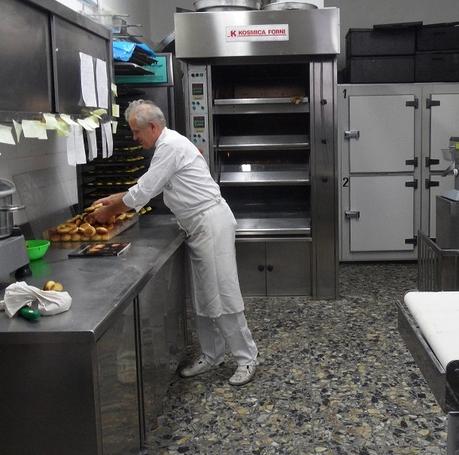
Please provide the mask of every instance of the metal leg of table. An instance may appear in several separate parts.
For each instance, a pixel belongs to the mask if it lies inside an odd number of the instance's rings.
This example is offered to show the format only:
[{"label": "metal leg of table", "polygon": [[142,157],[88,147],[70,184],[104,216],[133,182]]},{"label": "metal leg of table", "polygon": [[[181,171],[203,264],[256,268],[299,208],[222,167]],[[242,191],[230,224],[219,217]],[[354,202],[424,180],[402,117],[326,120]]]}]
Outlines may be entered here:
[{"label": "metal leg of table", "polygon": [[459,455],[459,412],[448,412],[448,423],[447,446],[447,455]]}]

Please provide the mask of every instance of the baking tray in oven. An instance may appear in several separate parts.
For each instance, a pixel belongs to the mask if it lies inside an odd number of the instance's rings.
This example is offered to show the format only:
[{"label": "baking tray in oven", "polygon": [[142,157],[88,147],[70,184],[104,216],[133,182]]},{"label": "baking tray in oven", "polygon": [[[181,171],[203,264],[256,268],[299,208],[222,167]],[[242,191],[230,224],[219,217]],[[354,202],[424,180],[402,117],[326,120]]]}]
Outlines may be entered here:
[{"label": "baking tray in oven", "polygon": [[309,137],[306,135],[258,135],[256,136],[223,136],[219,138],[217,147],[220,151],[243,150],[271,150],[306,149],[310,147]]},{"label": "baking tray in oven", "polygon": [[273,165],[267,164],[242,164],[222,165],[219,181],[220,185],[229,185],[233,186],[240,185],[307,185],[310,183],[309,170],[309,166],[306,164],[294,164],[290,165],[282,164]]}]

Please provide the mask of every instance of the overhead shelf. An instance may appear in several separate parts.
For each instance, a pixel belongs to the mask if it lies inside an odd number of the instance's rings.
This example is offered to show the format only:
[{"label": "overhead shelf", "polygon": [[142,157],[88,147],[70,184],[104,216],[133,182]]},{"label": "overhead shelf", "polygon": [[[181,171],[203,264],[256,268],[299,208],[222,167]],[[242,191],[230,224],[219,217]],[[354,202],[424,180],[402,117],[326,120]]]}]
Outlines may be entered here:
[{"label": "overhead shelf", "polygon": [[105,179],[109,178],[116,179],[120,177],[132,176],[133,175],[138,175],[140,171],[144,171],[141,173],[144,173],[145,166],[143,165],[133,167],[123,166],[125,167],[119,166],[115,167],[112,163],[112,165],[106,168],[95,167],[92,169],[83,169],[83,175],[88,177],[105,178]]},{"label": "overhead shelf", "polygon": [[143,163],[148,158],[140,155],[135,156],[127,155],[125,156],[113,156],[110,158],[96,158],[88,164],[100,166],[103,168],[113,166],[122,166]]},{"label": "overhead shelf", "polygon": [[236,234],[238,237],[247,236],[292,235],[311,236],[311,225],[310,218],[288,218],[284,217],[280,218],[239,218],[236,216],[237,225]]},{"label": "overhead shelf", "polygon": [[290,97],[288,98],[252,98],[214,99],[213,113],[218,115],[237,114],[252,114],[275,113],[309,113],[309,99],[306,97]]},{"label": "overhead shelf", "polygon": [[252,150],[293,150],[308,149],[310,145],[308,136],[304,135],[258,135],[256,136],[222,136],[216,146],[218,150],[223,151]]},{"label": "overhead shelf", "polygon": [[238,186],[255,185],[259,186],[266,185],[306,185],[310,184],[309,169],[306,164],[272,165],[259,165],[243,164],[241,165],[223,165],[219,181],[220,185],[231,186]]},{"label": "overhead shelf", "polygon": [[124,75],[150,75],[154,73],[134,63],[126,62],[115,62],[114,67],[115,75],[119,76]]},{"label": "overhead shelf", "polygon": [[279,97],[277,98],[227,98],[215,99],[214,102],[215,105],[248,105],[271,104],[281,104],[298,105],[308,103],[308,97]]}]

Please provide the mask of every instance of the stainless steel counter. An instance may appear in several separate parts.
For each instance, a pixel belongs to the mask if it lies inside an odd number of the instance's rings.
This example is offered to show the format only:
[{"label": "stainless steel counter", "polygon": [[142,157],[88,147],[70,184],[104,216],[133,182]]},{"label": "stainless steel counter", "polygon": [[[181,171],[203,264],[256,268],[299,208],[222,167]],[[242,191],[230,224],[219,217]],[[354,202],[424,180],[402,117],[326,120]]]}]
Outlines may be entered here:
[{"label": "stainless steel counter", "polygon": [[116,241],[131,241],[131,245],[126,253],[117,257],[85,258],[68,258],[68,253],[78,247],[78,243],[53,246],[42,260],[31,262],[32,276],[25,279],[28,284],[41,288],[48,279],[61,282],[72,297],[72,305],[70,311],[51,317],[42,317],[38,323],[31,323],[21,318],[16,317],[11,320],[0,312],[0,344],[17,341],[23,342],[30,336],[39,336],[42,341],[44,335],[55,338],[60,334],[72,332],[76,336],[89,336],[97,338],[104,332],[110,323],[111,318],[123,311],[127,305],[179,247],[184,239],[183,232],[179,230],[174,218],[166,215],[141,217],[140,222],[116,237]]},{"label": "stainless steel counter", "polygon": [[141,218],[139,223],[116,237],[114,241],[132,241],[129,250],[121,256],[113,257],[67,259],[68,252],[77,247],[76,243],[67,249],[53,246],[44,258],[31,264],[33,275],[25,281],[40,287],[49,279],[61,282],[73,298],[71,310],[55,316],[42,317],[35,323],[16,317],[10,320],[0,312],[0,388],[3,392],[0,426],[2,430],[1,453],[16,455],[31,453],[35,455],[88,455],[141,453],[146,443],[146,428],[154,428],[168,384],[184,353],[186,326],[185,297],[185,259],[183,243],[184,237],[172,217],[151,215]]}]

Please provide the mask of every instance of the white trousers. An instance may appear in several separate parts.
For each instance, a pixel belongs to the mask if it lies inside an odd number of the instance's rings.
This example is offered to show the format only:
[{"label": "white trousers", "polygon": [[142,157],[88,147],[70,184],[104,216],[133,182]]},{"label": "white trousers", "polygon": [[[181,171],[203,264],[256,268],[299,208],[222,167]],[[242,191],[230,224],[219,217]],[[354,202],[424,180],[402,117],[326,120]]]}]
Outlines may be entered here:
[{"label": "white trousers", "polygon": [[196,327],[201,349],[208,363],[215,365],[223,362],[226,348],[228,346],[238,365],[250,365],[256,362],[258,351],[247,324],[244,312],[238,312],[240,313],[226,314],[216,318],[210,318],[196,315]]}]

